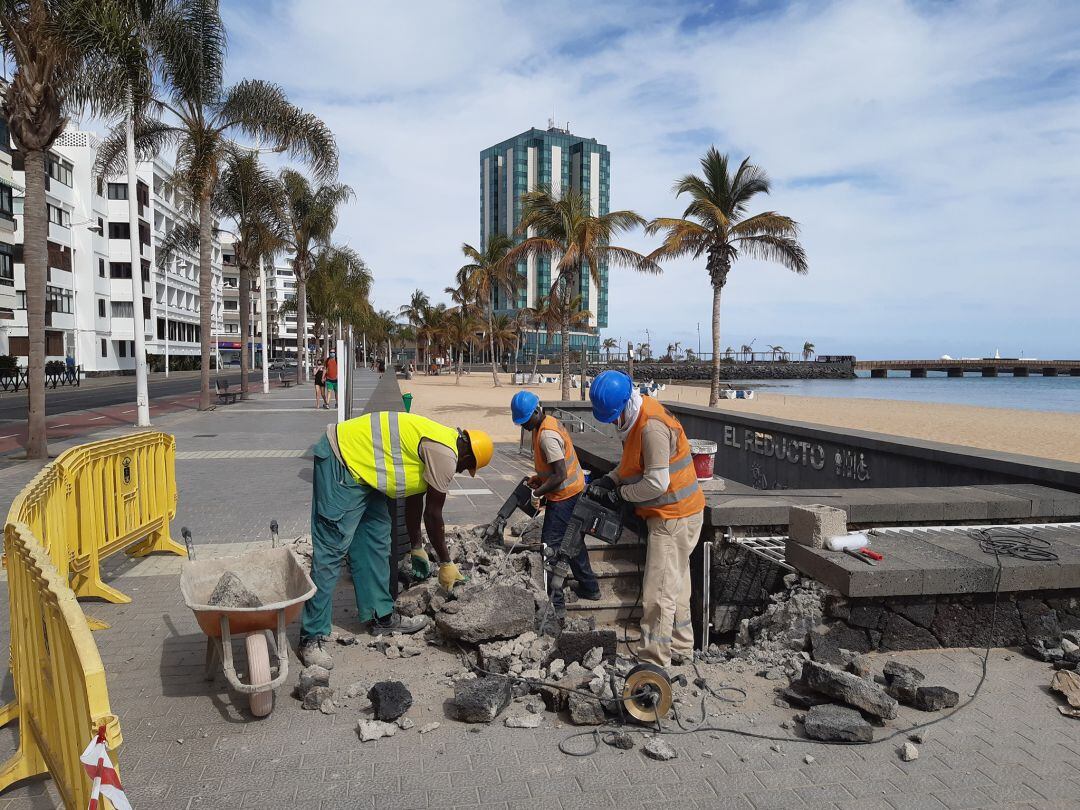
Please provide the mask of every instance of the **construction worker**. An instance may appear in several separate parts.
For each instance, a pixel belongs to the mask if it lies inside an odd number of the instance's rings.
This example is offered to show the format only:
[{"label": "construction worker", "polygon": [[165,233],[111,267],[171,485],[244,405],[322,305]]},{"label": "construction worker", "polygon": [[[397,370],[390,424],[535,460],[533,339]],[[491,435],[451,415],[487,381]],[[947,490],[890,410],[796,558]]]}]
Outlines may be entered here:
[{"label": "construction worker", "polygon": [[[533,506],[537,508],[546,502],[541,538],[545,545],[557,552],[560,546],[575,505],[585,488],[585,478],[569,434],[555,418],[545,413],[536,394],[528,391],[519,391],[511,400],[511,412],[513,423],[531,431],[535,474],[528,483],[533,489]],[[576,583],[575,591],[580,598],[598,602],[601,598],[600,589],[590,563],[587,549],[582,548],[581,553],[569,563]],[[562,618],[565,614],[565,596],[560,588],[549,595],[557,617]]]},{"label": "construction worker", "polygon": [[442,510],[453,475],[467,470],[473,475],[492,460],[493,444],[486,432],[448,427],[416,414],[393,412],[374,412],[330,426],[314,448],[311,525],[313,548],[312,575],[317,591],[303,608],[299,656],[304,665],[318,664],[330,668],[333,660],[323,645],[331,630],[332,599],[343,560],[348,557],[360,622],[372,621],[372,634],[415,633],[428,625],[427,616],[408,618],[396,612],[389,590],[392,527],[387,500],[404,498],[414,571],[422,577],[430,576],[430,559],[422,544],[421,520],[438,559],[438,582],[447,591],[464,578],[447,551]]},{"label": "construction worker", "polygon": [[647,554],[642,593],[641,638],[632,651],[639,660],[665,667],[692,657],[694,642],[690,609],[691,586],[689,560],[701,532],[705,499],[696,477],[688,441],[680,422],[653,397],[643,397],[625,372],[610,370],[597,375],[590,390],[593,415],[601,423],[614,423],[624,448],[618,467],[590,486],[590,496],[604,497],[605,490],[632,504],[648,526]]}]

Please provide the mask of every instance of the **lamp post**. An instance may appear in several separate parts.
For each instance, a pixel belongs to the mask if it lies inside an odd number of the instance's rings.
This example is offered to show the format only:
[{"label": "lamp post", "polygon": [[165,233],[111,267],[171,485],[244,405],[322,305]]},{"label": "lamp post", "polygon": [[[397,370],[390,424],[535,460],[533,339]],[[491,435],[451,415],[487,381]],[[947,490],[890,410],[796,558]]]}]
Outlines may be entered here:
[{"label": "lamp post", "polygon": [[144,335],[141,247],[138,212],[137,185],[137,166],[134,139],[134,118],[130,108],[125,118],[129,233],[129,242],[131,257],[131,279],[133,302],[133,325],[135,353],[137,416],[137,427],[150,427],[146,359]]},{"label": "lamp post", "polygon": [[261,294],[261,329],[263,394],[269,394],[269,387],[268,352],[267,346],[268,340],[267,307],[267,281],[263,256],[260,254],[259,261],[260,284]]}]

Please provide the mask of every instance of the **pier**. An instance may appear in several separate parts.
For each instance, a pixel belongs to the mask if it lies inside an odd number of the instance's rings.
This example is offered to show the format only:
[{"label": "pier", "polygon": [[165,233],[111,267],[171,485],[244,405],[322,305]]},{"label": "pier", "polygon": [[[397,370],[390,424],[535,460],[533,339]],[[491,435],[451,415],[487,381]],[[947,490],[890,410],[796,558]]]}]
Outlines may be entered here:
[{"label": "pier", "polygon": [[1021,358],[986,358],[982,359],[918,360],[861,360],[855,362],[855,371],[869,371],[871,378],[886,378],[891,373],[908,372],[913,379],[926,377],[928,371],[942,372],[951,377],[961,377],[967,374],[980,374],[984,377],[994,377],[1007,374],[1017,377],[1027,377],[1032,375],[1051,376],[1069,376],[1080,377],[1080,360],[1044,360]]}]

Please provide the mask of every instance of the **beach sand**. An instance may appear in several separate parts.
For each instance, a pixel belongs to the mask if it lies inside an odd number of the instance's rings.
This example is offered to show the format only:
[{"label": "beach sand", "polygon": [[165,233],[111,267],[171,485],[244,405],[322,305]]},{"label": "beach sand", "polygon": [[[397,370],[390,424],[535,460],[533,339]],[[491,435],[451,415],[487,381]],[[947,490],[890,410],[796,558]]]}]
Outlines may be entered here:
[{"label": "beach sand", "polygon": [[[754,400],[722,400],[718,409],[883,433],[980,448],[1080,463],[1080,414],[1059,413],[873,399],[808,397],[757,393]],[[400,380],[402,392],[409,391],[414,394],[413,411],[458,427],[475,427],[488,431],[496,442],[518,441],[520,431],[509,419],[509,401],[519,387],[509,383],[510,375],[499,375],[504,385],[494,389],[490,373],[465,375],[457,386],[452,375],[437,377],[417,376],[411,381]],[[661,400],[703,405],[708,402],[708,387],[670,386],[658,394]],[[558,384],[529,387],[545,399],[558,398],[560,393]],[[574,388],[571,395],[576,398],[580,393]]]}]

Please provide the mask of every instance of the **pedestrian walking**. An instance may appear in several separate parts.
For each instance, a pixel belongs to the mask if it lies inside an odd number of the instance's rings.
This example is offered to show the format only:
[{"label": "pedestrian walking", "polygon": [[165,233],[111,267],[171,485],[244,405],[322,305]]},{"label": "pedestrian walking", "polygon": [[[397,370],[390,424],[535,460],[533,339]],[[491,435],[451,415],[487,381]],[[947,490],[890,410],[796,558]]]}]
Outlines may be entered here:
[{"label": "pedestrian walking", "polygon": [[316,409],[328,409],[326,398],[325,377],[325,366],[321,356],[317,361],[314,371],[314,375],[315,405]]},{"label": "pedestrian walking", "polygon": [[338,397],[338,363],[335,351],[331,351],[328,358],[325,363],[324,380],[324,398],[327,402],[329,408],[328,398],[331,393],[334,395],[335,403],[335,408]]}]

